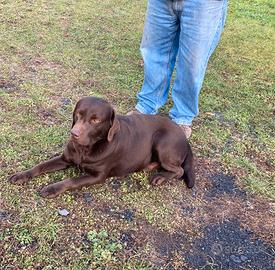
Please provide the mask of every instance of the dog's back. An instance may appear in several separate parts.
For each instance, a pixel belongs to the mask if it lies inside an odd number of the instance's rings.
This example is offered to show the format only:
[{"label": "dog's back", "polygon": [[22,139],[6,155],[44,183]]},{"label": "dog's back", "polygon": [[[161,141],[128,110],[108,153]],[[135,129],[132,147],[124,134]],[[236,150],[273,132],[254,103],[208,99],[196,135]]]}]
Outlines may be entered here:
[{"label": "dog's back", "polygon": [[[120,133],[117,134],[117,143],[120,144],[124,152],[125,165],[128,172],[138,171],[148,167],[152,163],[156,162],[159,163],[160,167],[165,170],[171,173],[168,178],[174,177],[177,178],[183,177],[188,187],[193,188],[195,179],[193,164],[193,156],[191,147],[180,127],[169,119],[158,115],[151,115],[133,114],[135,115],[123,116],[117,116],[120,123]],[[164,173],[167,177],[169,173]]]}]

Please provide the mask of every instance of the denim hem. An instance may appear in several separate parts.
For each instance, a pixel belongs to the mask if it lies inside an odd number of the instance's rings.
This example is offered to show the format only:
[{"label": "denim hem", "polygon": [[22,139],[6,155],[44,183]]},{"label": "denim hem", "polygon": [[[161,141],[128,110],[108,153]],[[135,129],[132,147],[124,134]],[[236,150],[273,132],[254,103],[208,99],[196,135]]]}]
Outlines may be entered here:
[{"label": "denim hem", "polygon": [[135,107],[135,109],[144,114],[149,114],[153,115],[157,114],[157,111],[151,111],[151,112],[145,109],[144,108],[144,107],[139,104],[138,103]]},{"label": "denim hem", "polygon": [[179,125],[183,125],[190,126],[192,125],[192,121],[190,122],[191,121],[186,121],[182,120],[172,119],[172,121]]}]

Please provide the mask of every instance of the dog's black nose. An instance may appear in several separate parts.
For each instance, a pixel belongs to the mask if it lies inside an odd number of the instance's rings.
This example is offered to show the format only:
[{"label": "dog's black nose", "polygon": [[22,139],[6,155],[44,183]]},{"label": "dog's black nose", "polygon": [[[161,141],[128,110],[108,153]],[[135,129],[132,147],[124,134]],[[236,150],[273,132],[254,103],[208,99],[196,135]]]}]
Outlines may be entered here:
[{"label": "dog's black nose", "polygon": [[80,131],[78,130],[72,129],[71,131],[71,135],[75,137],[76,138],[78,138],[80,135]]}]

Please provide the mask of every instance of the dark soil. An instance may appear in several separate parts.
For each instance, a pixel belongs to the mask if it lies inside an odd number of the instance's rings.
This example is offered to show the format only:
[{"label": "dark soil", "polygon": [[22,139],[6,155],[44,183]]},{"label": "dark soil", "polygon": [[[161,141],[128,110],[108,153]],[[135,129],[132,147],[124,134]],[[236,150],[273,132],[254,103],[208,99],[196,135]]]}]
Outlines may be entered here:
[{"label": "dark soil", "polygon": [[2,89],[6,92],[9,93],[17,91],[17,87],[16,83],[12,82],[13,81],[8,81],[0,78],[0,89]]},{"label": "dark soil", "polygon": [[218,174],[212,174],[207,177],[211,185],[209,190],[205,193],[205,197],[207,198],[211,198],[224,195],[225,194],[232,195],[233,197],[238,196],[245,199],[246,193],[245,191],[240,189],[236,184],[236,177],[232,175],[229,175],[221,173],[216,173]]},{"label": "dark soil", "polygon": [[208,266],[208,269],[260,269],[258,270],[267,269],[274,269],[275,265],[275,247],[268,244],[258,238],[250,231],[241,229],[240,224],[237,220],[230,220],[232,221],[227,221],[217,224],[210,224],[205,227],[203,237],[197,239],[191,243],[192,247],[185,255],[185,259],[190,266],[194,268],[200,268]]},{"label": "dark soil", "polygon": [[[196,229],[190,227],[190,231],[186,230],[186,225],[182,224],[178,230],[173,232],[161,231],[148,225],[143,225],[149,240],[153,246],[156,253],[147,260],[152,264],[154,269],[226,269],[234,270],[240,269],[267,270],[275,269],[275,246],[272,245],[273,241],[269,236],[273,233],[269,231],[265,232],[264,226],[267,225],[267,221],[272,217],[267,211],[264,219],[254,211],[249,223],[246,218],[253,209],[247,205],[248,199],[252,200],[251,196],[237,186],[236,180],[235,176],[219,172],[204,175],[205,186],[205,190],[204,194],[197,194],[203,198],[203,204],[197,206],[192,204],[188,205],[180,205],[180,213],[185,217],[185,222],[196,225]],[[232,197],[231,205],[228,205],[229,212],[222,218],[222,213],[217,214],[217,210],[225,213],[221,204],[224,198],[225,201]],[[192,231],[200,232],[201,233],[193,235]],[[216,206],[212,208],[208,206],[215,204]],[[260,208],[260,202],[255,207]],[[269,237],[262,237],[266,233]]]}]

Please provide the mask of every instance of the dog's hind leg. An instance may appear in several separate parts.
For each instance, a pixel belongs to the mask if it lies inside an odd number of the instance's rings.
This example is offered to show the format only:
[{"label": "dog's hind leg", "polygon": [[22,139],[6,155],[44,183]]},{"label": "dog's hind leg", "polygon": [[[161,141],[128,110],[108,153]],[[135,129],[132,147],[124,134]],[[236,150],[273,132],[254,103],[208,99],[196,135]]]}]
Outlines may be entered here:
[{"label": "dog's hind leg", "polygon": [[190,144],[186,141],[181,140],[176,137],[167,136],[163,136],[156,139],[155,146],[155,150],[157,154],[158,160],[163,171],[161,171],[152,176],[150,182],[153,185],[159,185],[170,179],[174,178],[178,179],[183,178],[188,188],[192,188],[194,186],[195,180],[193,155],[192,150]]},{"label": "dog's hind leg", "polygon": [[164,155],[159,154],[159,160],[161,167],[162,170],[151,177],[150,182],[153,185],[160,185],[169,180],[173,178],[181,178],[183,175],[183,169],[181,166],[181,162],[178,160],[173,160],[173,158],[165,153]]},{"label": "dog's hind leg", "polygon": [[[178,167],[174,166],[176,167],[169,166],[169,171],[164,170],[157,173],[152,176],[150,180],[150,183],[155,186],[160,185],[169,180],[173,178],[180,178],[183,174],[183,170],[180,166]],[[167,167],[168,169],[168,166]]]}]

